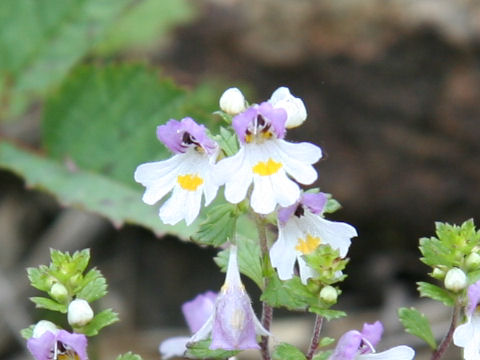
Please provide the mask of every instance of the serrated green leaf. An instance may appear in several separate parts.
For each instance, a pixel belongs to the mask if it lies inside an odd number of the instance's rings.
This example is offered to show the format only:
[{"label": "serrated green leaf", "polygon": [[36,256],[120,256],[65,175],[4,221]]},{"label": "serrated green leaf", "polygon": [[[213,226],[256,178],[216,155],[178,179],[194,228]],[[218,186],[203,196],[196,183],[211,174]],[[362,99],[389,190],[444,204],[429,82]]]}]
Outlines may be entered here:
[{"label": "serrated green leaf", "polygon": [[77,272],[83,273],[87,267],[90,259],[90,249],[84,249],[80,251],[75,251],[72,256],[72,260],[73,266]]},{"label": "serrated green leaf", "polygon": [[335,341],[335,339],[330,337],[323,337],[319,342],[318,348],[319,347],[323,347],[328,346],[334,343]]},{"label": "serrated green leaf", "polygon": [[40,189],[55,196],[62,204],[93,212],[108,218],[117,226],[127,223],[139,224],[152,230],[159,236],[167,233],[175,235],[181,238],[188,238],[195,230],[195,224],[188,227],[182,223],[172,226],[163,224],[158,217],[158,209],[141,203],[142,192],[140,188],[135,189],[101,175],[79,170],[72,171],[68,166],[20,149],[8,143],[0,141],[0,168],[4,168],[24,177],[29,187]]},{"label": "serrated green leaf", "polygon": [[104,277],[99,277],[95,279],[88,281],[82,289],[77,292],[77,297],[85,300],[89,303],[99,299],[107,294],[107,286],[106,281]]},{"label": "serrated green leaf", "polygon": [[227,359],[232,357],[239,353],[239,351],[214,350],[208,349],[212,340],[204,340],[198,342],[187,345],[186,357],[190,358],[207,359]]},{"label": "serrated green leaf", "polygon": [[0,14],[3,14],[0,23],[0,83],[9,84],[3,88],[4,92],[3,97],[8,115],[19,115],[32,100],[32,95],[42,95],[52,86],[59,83],[72,67],[77,62],[104,36],[106,30],[133,1],[129,0],[64,0],[60,1],[44,0],[17,0],[13,1],[0,1]]},{"label": "serrated green leaf", "polygon": [[223,127],[220,127],[219,134],[215,138],[227,156],[231,156],[235,155],[238,151],[238,143],[236,134],[234,132],[227,129]]},{"label": "serrated green leaf", "polygon": [[347,315],[344,311],[328,309],[325,309],[318,306],[312,306],[309,308],[309,312],[311,312],[323,317],[329,321],[335,319],[341,318],[346,316]]},{"label": "serrated green leaf", "polygon": [[316,305],[318,302],[318,297],[309,291],[308,287],[302,284],[300,279],[297,277],[284,281],[280,280],[276,274],[273,274],[273,276],[269,278],[267,286],[261,296],[261,300],[274,307],[284,307],[291,310],[304,310],[309,306]]},{"label": "serrated green leaf", "polygon": [[434,337],[428,320],[424,315],[414,308],[400,308],[398,311],[398,315],[399,319],[405,328],[406,332],[418,337],[425,341],[432,349],[436,349],[437,345]]},{"label": "serrated green leaf", "polygon": [[94,50],[103,56],[124,50],[128,50],[142,48],[154,44],[157,49],[158,44],[165,36],[169,29],[192,18],[194,11],[193,5],[184,0],[146,0],[133,3],[128,12],[124,12],[110,28],[102,41],[96,46]]},{"label": "serrated green leaf", "polygon": [[193,237],[193,240],[199,242],[200,244],[218,247],[234,237],[235,225],[238,217],[235,205],[225,202],[210,207],[206,209],[206,219],[200,223],[198,230]]},{"label": "serrated green leaf", "polygon": [[299,349],[294,346],[287,343],[280,343],[279,345],[275,346],[272,356],[273,360],[304,360],[307,358],[306,357]]},{"label": "serrated green leaf", "polygon": [[131,352],[127,352],[127,353],[120,355],[115,359],[118,360],[142,360],[142,357],[139,355],[135,354]]},{"label": "serrated green leaf", "polygon": [[33,332],[35,325],[36,324],[33,324],[28,327],[21,330],[20,333],[23,338],[27,340],[31,338],[33,336]]},{"label": "serrated green leaf", "polygon": [[116,322],[119,321],[118,314],[114,312],[110,309],[107,309],[95,315],[94,317],[86,326],[78,330],[88,336],[92,336],[97,335],[99,331],[103,328]]},{"label": "serrated green leaf", "polygon": [[455,302],[455,296],[447,290],[432,284],[424,282],[417,282],[418,288],[417,288],[419,292],[421,297],[428,297],[434,300],[442,302],[445,305],[450,307],[454,306]]},{"label": "serrated green leaf", "polygon": [[53,311],[57,311],[62,313],[66,313],[67,311],[67,307],[65,304],[61,304],[49,298],[39,297],[31,297],[30,300],[35,303],[37,308],[42,308]]},{"label": "serrated green leaf", "polygon": [[[261,260],[261,251],[258,242],[249,239],[241,235],[237,235],[237,252],[239,268],[240,272],[248,277],[256,283],[259,288],[263,287],[262,265]],[[229,250],[227,249],[218,253],[214,260],[221,269],[221,270],[225,272],[227,267],[229,254]]]},{"label": "serrated green leaf", "polygon": [[42,265],[37,268],[32,268],[34,267],[27,268],[27,274],[32,286],[42,291],[47,292],[50,290],[52,283],[50,280],[50,277],[48,273],[48,266]]}]

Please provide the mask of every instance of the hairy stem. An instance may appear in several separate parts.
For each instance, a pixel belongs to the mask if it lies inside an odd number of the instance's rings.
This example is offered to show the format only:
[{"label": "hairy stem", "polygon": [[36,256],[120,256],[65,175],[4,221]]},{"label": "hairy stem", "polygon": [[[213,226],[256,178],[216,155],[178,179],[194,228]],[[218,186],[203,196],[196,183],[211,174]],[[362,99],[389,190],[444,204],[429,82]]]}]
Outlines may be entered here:
[{"label": "hairy stem", "polygon": [[320,334],[323,322],[323,317],[316,315],[315,320],[315,322],[312,336],[309,349],[307,353],[306,358],[307,360],[311,360],[313,357],[318,347],[320,336]]},{"label": "hairy stem", "polygon": [[[268,245],[266,223],[264,218],[259,215],[255,215],[255,221],[257,229],[260,245],[262,256],[264,258],[268,256]],[[264,301],[262,304],[262,311],[261,322],[264,328],[269,331],[272,320],[273,314],[273,308]],[[260,344],[262,357],[263,360],[270,360],[271,358],[270,352],[268,347],[269,337],[267,336],[262,336]],[[264,282],[264,288],[266,288],[268,284],[268,281],[265,277]]]},{"label": "hairy stem", "polygon": [[451,342],[453,337],[453,334],[457,324],[458,315],[460,307],[457,302],[454,307],[453,309],[451,321],[450,326],[447,333],[440,344],[437,348],[433,353],[431,359],[432,360],[439,360],[443,356]]}]

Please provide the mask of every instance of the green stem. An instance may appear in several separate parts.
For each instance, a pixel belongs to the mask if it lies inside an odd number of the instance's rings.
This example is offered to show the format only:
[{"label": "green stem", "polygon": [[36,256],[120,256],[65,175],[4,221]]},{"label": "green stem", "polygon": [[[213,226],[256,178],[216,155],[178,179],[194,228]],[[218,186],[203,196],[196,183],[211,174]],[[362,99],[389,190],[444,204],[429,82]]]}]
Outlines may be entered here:
[{"label": "green stem", "polygon": [[306,358],[307,360],[311,360],[313,357],[317,349],[319,344],[320,334],[323,322],[323,317],[316,315],[315,319],[315,323],[313,332],[309,349],[307,353]]},{"label": "green stem", "polygon": [[457,324],[458,315],[460,308],[460,307],[457,301],[453,309],[451,321],[449,329],[447,333],[442,341],[435,351],[434,351],[432,355],[431,360],[438,360],[443,356],[451,342],[453,337],[453,334]]},{"label": "green stem", "polygon": [[[255,218],[255,222],[259,239],[262,256],[265,259],[268,255],[268,243],[266,225],[265,219],[256,213]],[[263,327],[268,331],[270,330],[270,327],[273,316],[273,308],[264,301],[262,304],[262,311],[261,322]],[[260,344],[262,357],[263,360],[270,360],[271,357],[268,346],[269,338],[268,336],[262,336]],[[264,280],[264,290],[268,284],[268,280],[266,277]]]}]

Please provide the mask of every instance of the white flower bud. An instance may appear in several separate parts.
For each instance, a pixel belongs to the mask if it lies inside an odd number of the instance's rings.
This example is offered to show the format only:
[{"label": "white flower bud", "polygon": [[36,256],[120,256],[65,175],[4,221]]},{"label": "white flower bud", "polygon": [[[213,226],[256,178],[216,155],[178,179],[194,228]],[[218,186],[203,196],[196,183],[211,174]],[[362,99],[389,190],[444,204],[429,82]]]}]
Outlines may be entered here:
[{"label": "white flower bud", "polygon": [[53,323],[49,321],[45,320],[40,320],[34,327],[32,337],[34,338],[38,338],[42,336],[45,332],[49,331],[53,333],[57,332],[58,330],[57,326]]},{"label": "white flower bud", "polygon": [[444,284],[446,289],[456,292],[460,291],[466,288],[467,284],[467,279],[466,275],[461,269],[457,268],[451,268],[447,273],[444,280]]},{"label": "white flower bud", "polygon": [[337,300],[338,295],[337,290],[333,287],[329,285],[324,287],[323,287],[319,294],[321,300],[325,301],[326,303],[331,304],[335,303]]},{"label": "white flower bud", "polygon": [[475,270],[479,268],[480,268],[480,256],[478,253],[474,252],[472,252],[466,257],[465,262],[467,269],[471,270]]},{"label": "white flower bud", "polygon": [[66,288],[63,284],[59,283],[54,283],[56,284],[53,284],[50,290],[50,295],[56,300],[61,302],[65,300],[66,300],[67,296],[68,296],[68,292]]},{"label": "white flower bud", "polygon": [[94,313],[89,304],[86,300],[82,299],[76,299],[69,303],[67,316],[68,322],[72,327],[80,327],[84,326],[90,322],[94,318]]},{"label": "white flower bud", "polygon": [[275,108],[283,108],[287,113],[286,129],[297,127],[305,121],[307,117],[307,112],[303,101],[299,98],[292,95],[287,87],[281,87],[274,91],[269,101]]},{"label": "white flower bud", "polygon": [[228,114],[233,115],[239,114],[240,112],[244,111],[246,107],[246,103],[245,98],[241,91],[237,88],[233,87],[235,88],[230,88],[224,91],[224,92],[220,98],[219,103],[221,109]]}]

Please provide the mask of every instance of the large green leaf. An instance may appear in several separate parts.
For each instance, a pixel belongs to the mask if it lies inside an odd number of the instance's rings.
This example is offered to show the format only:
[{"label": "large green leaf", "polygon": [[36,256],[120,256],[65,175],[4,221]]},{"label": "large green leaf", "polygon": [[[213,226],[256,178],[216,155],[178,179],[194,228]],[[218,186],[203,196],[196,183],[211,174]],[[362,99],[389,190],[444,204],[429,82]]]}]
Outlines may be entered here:
[{"label": "large green leaf", "polygon": [[75,207],[97,213],[107,217],[118,226],[126,222],[142,225],[152,230],[159,235],[167,233],[173,234],[183,238],[188,238],[195,230],[195,226],[186,227],[183,222],[174,226],[164,225],[157,216],[157,208],[143,204],[141,200],[142,188],[134,188],[101,175],[77,169],[73,170],[64,164],[21,149],[6,142],[0,142],[0,167],[11,171],[25,178],[28,187],[40,189],[54,195],[62,204]]},{"label": "large green leaf", "polygon": [[406,332],[407,332],[424,340],[432,349],[436,349],[437,345],[434,337],[428,320],[424,314],[420,313],[417,309],[413,308],[400,308],[398,311],[398,315],[399,319],[405,327]]},{"label": "large green leaf", "polygon": [[2,0],[0,4],[0,81],[3,101],[7,106],[5,115],[18,115],[32,99],[32,96],[43,94],[51,86],[59,83],[72,67],[80,59],[103,37],[105,32],[133,0]]},{"label": "large green leaf", "polygon": [[133,175],[135,169],[140,163],[164,159],[170,156],[166,149],[156,138],[156,127],[172,118],[179,119],[190,115],[199,121],[209,120],[207,114],[214,110],[212,91],[206,88],[188,93],[174,85],[171,81],[159,78],[157,71],[140,66],[109,66],[102,68],[87,66],[78,68],[69,78],[56,95],[49,100],[46,106],[43,127],[44,145],[49,155],[59,160],[71,159],[77,167],[94,171],[128,184],[134,184]]},{"label": "large green leaf", "polygon": [[174,26],[191,19],[194,12],[194,8],[192,3],[185,0],[141,0],[134,3],[129,9],[129,11],[124,13],[108,31],[104,39],[98,44],[94,50],[101,55],[105,55],[124,50],[148,47],[153,43],[156,45],[164,40],[167,32]]}]

